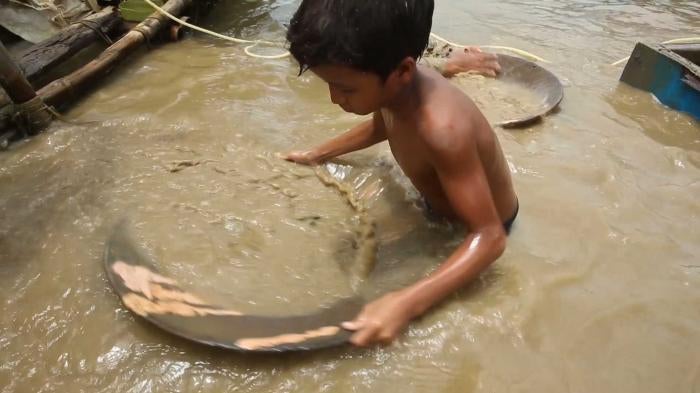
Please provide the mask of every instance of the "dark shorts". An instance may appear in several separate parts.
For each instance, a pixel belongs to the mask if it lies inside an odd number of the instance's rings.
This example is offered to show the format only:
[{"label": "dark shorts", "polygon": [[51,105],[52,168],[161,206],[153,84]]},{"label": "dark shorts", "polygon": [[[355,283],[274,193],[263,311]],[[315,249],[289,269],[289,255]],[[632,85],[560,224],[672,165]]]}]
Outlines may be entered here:
[{"label": "dark shorts", "polygon": [[505,230],[506,234],[510,234],[511,229],[516,219],[519,212],[519,203],[520,202],[516,201],[516,208],[514,213],[513,213],[512,217],[503,222],[503,226]]},{"label": "dark shorts", "polygon": [[[434,210],[428,202],[427,200],[423,199],[423,202],[425,206],[426,216],[427,214],[428,219],[435,221],[441,221],[446,219],[440,215],[436,212]],[[503,222],[503,226],[506,234],[510,234],[510,232],[519,212],[519,202],[516,201],[516,207],[515,211],[511,217]]]}]

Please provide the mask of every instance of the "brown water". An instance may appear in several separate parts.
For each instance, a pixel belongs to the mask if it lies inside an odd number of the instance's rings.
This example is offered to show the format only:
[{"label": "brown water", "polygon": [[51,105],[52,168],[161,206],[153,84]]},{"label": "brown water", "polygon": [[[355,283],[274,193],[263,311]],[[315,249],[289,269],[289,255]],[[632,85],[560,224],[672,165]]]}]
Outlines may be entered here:
[{"label": "brown water", "polygon": [[[360,392],[400,390],[414,392],[700,392],[700,126],[690,118],[662,107],[649,95],[618,85],[619,70],[606,65],[628,54],[638,38],[651,42],[692,35],[700,31],[700,5],[694,1],[531,1],[467,2],[447,0],[438,3],[433,29],[441,35],[464,43],[509,45],[529,50],[553,62],[549,66],[567,85],[561,112],[524,132],[496,130],[509,160],[522,208],[505,254],[481,279],[411,325],[394,346],[365,350],[346,348],[274,357],[242,356],[197,346],[170,336],[135,318],[121,306],[106,280],[101,263],[104,242],[116,222],[126,217],[137,237],[165,271],[208,297],[249,310],[273,313],[305,311],[351,293],[347,264],[352,264],[357,216],[334,189],[325,187],[307,169],[275,160],[274,152],[308,146],[348,128],[359,120],[330,105],[324,85],[309,74],[297,79],[295,66],[289,60],[263,61],[243,57],[241,48],[199,37],[139,55],[69,113],[75,119],[99,121],[85,126],[55,125],[51,131],[0,154],[0,392]],[[355,189],[377,221],[380,246],[368,288],[378,293],[406,284],[438,265],[460,239],[451,228],[426,222],[414,194],[393,164],[384,145],[349,157],[343,166],[328,168]],[[277,38],[296,3],[251,1],[222,3],[208,25],[231,34]],[[478,101],[492,121],[508,104],[481,90]]]}]

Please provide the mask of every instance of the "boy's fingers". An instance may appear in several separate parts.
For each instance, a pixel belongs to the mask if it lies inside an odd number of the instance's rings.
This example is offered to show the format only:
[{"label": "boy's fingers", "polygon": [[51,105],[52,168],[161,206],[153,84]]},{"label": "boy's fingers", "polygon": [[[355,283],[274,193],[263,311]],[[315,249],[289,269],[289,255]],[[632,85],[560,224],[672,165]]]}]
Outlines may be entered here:
[{"label": "boy's fingers", "polygon": [[496,72],[499,72],[500,70],[500,66],[497,64],[499,63],[490,63],[485,66],[486,69]]},{"label": "boy's fingers", "polygon": [[355,320],[353,321],[348,321],[341,323],[341,327],[347,330],[354,331],[355,331],[361,328],[361,324],[359,321]]},{"label": "boy's fingers", "polygon": [[469,71],[466,73],[472,75],[487,76],[489,70],[484,68],[477,68]]},{"label": "boy's fingers", "polygon": [[395,341],[396,335],[396,334],[388,332],[386,333],[378,334],[377,341],[383,345],[388,345]]},{"label": "boy's fingers", "polygon": [[278,157],[281,159],[289,161],[293,161],[295,153],[296,152],[289,152],[285,153],[279,153]]},{"label": "boy's fingers", "polygon": [[483,66],[479,68],[474,70],[474,72],[484,76],[493,77],[495,78],[500,70],[496,70],[493,68]]},{"label": "boy's fingers", "polygon": [[373,337],[375,336],[379,329],[373,326],[366,326],[364,329],[360,330],[350,337],[350,341],[353,345],[360,346],[366,346],[371,343]]}]

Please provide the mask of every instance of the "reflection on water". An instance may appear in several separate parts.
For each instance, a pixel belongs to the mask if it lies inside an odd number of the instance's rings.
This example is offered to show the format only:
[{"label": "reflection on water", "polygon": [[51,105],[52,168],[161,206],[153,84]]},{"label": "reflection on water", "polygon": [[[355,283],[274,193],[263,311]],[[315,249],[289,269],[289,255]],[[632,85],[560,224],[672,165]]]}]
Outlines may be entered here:
[{"label": "reflection on water", "polygon": [[617,88],[605,97],[614,110],[624,117],[626,122],[630,120],[648,136],[661,144],[676,147],[693,152],[700,152],[700,136],[697,129],[697,121],[685,113],[669,110],[651,94],[641,93],[635,89],[624,84],[620,84]]},{"label": "reflection on water", "polygon": [[[100,122],[85,126],[55,124],[51,131],[0,155],[0,392],[101,391],[140,392],[181,391],[223,392],[368,391],[455,392],[568,391],[659,392],[700,391],[700,266],[700,203],[700,128],[695,120],[661,107],[651,96],[617,84],[621,69],[605,65],[628,54],[639,36],[649,43],[694,34],[700,22],[700,5],[694,1],[539,1],[465,2],[447,0],[437,3],[434,30],[455,41],[516,46],[552,60],[550,67],[567,85],[563,111],[524,131],[497,131],[510,163],[522,207],[505,255],[477,281],[411,325],[395,346],[365,350],[346,348],[276,357],[243,356],[196,346],[163,333],[124,310],[105,279],[101,263],[104,242],[116,222],[128,217],[138,238],[164,270],[205,296],[242,307],[274,313],[305,311],[351,293],[346,266],[353,258],[356,215],[334,189],[323,186],[308,169],[275,160],[275,152],[309,145],[347,129],[359,120],[329,104],[325,86],[311,75],[296,76],[297,67],[287,60],[263,62],[243,56],[241,48],[199,37],[140,54],[68,115]],[[378,225],[378,262],[365,288],[368,297],[403,285],[435,268],[459,240],[461,229],[426,221],[414,195],[383,145],[344,159],[344,179],[367,204]],[[223,1],[205,24],[220,31],[250,37],[282,38],[283,26],[297,3],[289,1]],[[497,84],[479,79],[466,87],[490,117],[521,105],[499,99]]]}]

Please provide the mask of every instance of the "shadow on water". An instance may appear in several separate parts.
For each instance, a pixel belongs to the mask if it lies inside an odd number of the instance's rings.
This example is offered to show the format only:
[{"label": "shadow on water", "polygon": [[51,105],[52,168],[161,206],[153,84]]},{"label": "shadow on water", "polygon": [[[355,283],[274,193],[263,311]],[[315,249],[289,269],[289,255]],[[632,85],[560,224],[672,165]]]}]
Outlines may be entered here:
[{"label": "shadow on water", "polygon": [[[102,159],[90,163],[69,151],[70,141],[56,152],[45,151],[45,138],[52,138],[48,135],[30,140],[3,154],[8,154],[7,159],[0,158],[0,163],[7,171],[0,171],[0,182],[3,186],[3,190],[0,194],[0,259],[4,268],[11,266],[31,266],[36,254],[42,252],[42,246],[62,222],[80,219],[79,215],[95,207],[105,185],[109,183],[107,156],[107,150],[96,146],[94,153]],[[61,144],[60,138],[54,138],[57,145]],[[9,155],[15,158],[12,162]]]},{"label": "shadow on water", "polygon": [[296,2],[287,0],[283,1],[272,1],[257,0],[253,1],[222,1],[218,2],[213,12],[211,12],[202,19],[203,26],[219,32],[229,34],[240,38],[253,39],[261,33],[283,29],[295,7]]}]

